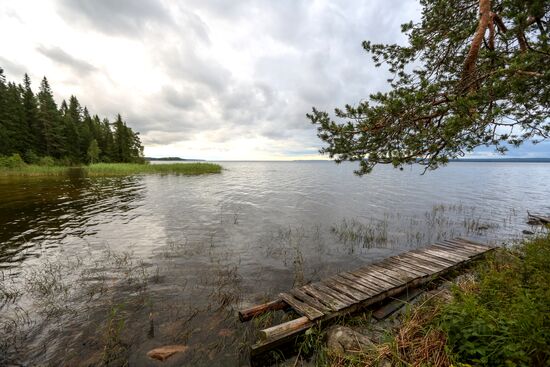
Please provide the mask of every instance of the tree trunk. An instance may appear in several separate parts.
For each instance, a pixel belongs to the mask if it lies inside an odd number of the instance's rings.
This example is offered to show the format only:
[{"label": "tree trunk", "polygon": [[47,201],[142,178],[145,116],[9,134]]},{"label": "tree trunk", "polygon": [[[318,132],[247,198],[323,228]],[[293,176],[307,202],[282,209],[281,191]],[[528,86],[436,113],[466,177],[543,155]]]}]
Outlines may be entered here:
[{"label": "tree trunk", "polygon": [[476,61],[478,57],[480,48],[483,42],[485,34],[491,22],[491,0],[479,0],[479,5],[480,17],[477,29],[472,40],[471,46],[465,61],[461,81],[462,87],[469,91],[475,90],[476,86],[474,82],[476,71]]}]

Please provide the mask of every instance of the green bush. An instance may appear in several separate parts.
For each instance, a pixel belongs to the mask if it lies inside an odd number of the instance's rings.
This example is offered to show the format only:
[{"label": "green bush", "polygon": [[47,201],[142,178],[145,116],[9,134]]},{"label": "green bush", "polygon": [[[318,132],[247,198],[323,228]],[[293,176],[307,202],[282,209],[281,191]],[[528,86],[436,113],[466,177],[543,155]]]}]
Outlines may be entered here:
[{"label": "green bush", "polygon": [[454,289],[454,300],[445,307],[438,321],[448,336],[448,343],[451,351],[459,362],[482,366],[548,366],[550,362],[550,235],[525,244],[516,249],[499,251],[491,260],[480,265],[478,282],[476,288],[466,290]]},{"label": "green bush", "polygon": [[33,150],[27,150],[24,154],[24,159],[26,163],[31,164],[36,164],[39,162],[40,158]]},{"label": "green bush", "polygon": [[40,158],[37,163],[39,166],[43,166],[50,167],[55,166],[55,161],[52,157],[48,156],[46,156]]},{"label": "green bush", "polygon": [[19,154],[14,154],[10,156],[0,156],[0,167],[13,169],[20,168],[24,167],[26,165],[24,161],[20,156]]}]

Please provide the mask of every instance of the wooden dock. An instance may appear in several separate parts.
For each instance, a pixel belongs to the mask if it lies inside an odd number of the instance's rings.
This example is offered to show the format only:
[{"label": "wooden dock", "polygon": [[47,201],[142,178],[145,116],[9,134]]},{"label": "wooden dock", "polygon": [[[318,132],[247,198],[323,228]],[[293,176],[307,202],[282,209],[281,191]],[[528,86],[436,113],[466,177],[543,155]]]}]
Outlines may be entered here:
[{"label": "wooden dock", "polygon": [[327,321],[341,315],[349,314],[426,283],[451,270],[481,256],[494,248],[468,239],[457,238],[436,243],[421,249],[406,252],[349,272],[343,272],[321,281],[292,289],[288,292],[279,294],[278,298],[271,302],[240,311],[239,316],[242,321],[247,321],[268,311],[292,309],[302,317],[265,329],[260,332],[261,340],[252,346],[251,355],[260,354],[295,337],[320,322]]}]

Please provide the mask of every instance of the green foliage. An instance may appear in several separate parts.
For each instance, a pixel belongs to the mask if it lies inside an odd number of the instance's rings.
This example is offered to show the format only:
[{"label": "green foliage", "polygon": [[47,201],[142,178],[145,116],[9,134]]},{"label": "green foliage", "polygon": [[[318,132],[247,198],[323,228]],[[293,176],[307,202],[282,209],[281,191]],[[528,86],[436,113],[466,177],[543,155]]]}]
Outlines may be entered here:
[{"label": "green foliage", "polygon": [[[45,76],[41,82],[39,93],[35,95],[32,90],[30,78],[26,74],[22,85],[7,82],[0,67],[0,155],[8,156],[18,153],[29,164],[49,165],[49,159],[46,164],[40,163],[40,157],[51,157],[59,164],[70,166],[90,162],[121,162],[144,163],[143,148],[138,136],[118,115],[114,132],[108,119],[101,120],[97,115],[91,117],[86,107],[82,107],[76,96],[71,96],[68,103],[64,100],[58,108],[48,81]],[[93,143],[95,148],[90,152]]]},{"label": "green foliage", "polygon": [[490,261],[480,265],[477,286],[473,289],[462,290],[457,287],[454,291],[454,300],[445,307],[438,321],[447,334],[449,347],[460,362],[483,366],[544,366],[550,362],[550,236],[532,241],[513,251],[501,251]]},{"label": "green foliage", "polygon": [[51,167],[55,166],[55,161],[52,157],[48,156],[46,156],[40,158],[37,163],[40,166],[47,167]]},{"label": "green foliage", "polygon": [[26,165],[24,161],[19,155],[20,154],[14,154],[8,157],[0,156],[0,168],[17,169],[23,168]]},{"label": "green foliage", "polygon": [[95,162],[99,159],[99,155],[100,151],[97,140],[93,139],[88,148],[87,153],[88,158],[89,162],[93,164]]},{"label": "green foliage", "polygon": [[506,153],[507,145],[518,146],[527,141],[537,142],[550,136],[550,68],[550,48],[548,33],[550,18],[550,2],[538,0],[529,1],[515,0],[421,0],[422,18],[418,24],[410,23],[403,25],[402,30],[408,37],[408,45],[362,43],[364,48],[370,54],[376,66],[387,65],[390,73],[390,92],[372,94],[356,106],[347,105],[343,108],[334,110],[336,118],[314,108],[307,118],[318,127],[318,136],[328,145],[320,150],[339,161],[360,161],[359,174],[369,173],[376,164],[391,164],[396,167],[416,162],[435,168],[480,146],[491,146],[501,153]]}]

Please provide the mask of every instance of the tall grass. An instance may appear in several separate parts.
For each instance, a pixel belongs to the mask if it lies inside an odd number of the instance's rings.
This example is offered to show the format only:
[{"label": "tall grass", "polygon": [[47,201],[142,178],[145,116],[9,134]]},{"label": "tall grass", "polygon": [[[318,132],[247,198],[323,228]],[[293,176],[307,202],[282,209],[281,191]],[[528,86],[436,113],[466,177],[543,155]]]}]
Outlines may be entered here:
[{"label": "tall grass", "polygon": [[195,175],[216,173],[220,173],[222,169],[221,165],[210,163],[184,163],[162,164],[143,164],[121,163],[99,163],[80,167],[49,166],[27,165],[12,168],[6,167],[0,167],[0,176],[63,176],[74,175],[86,177],[119,176],[141,174],[165,174],[188,175]]}]

